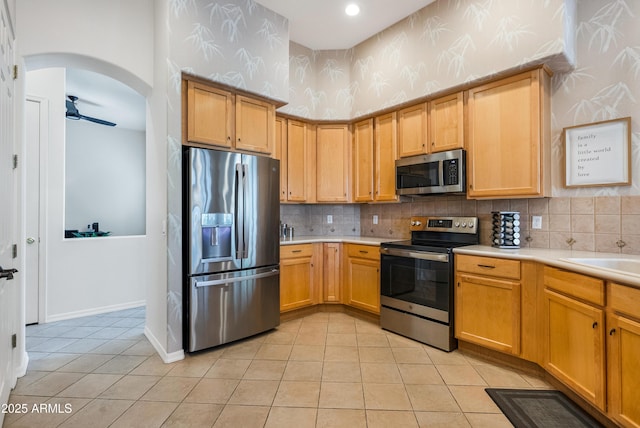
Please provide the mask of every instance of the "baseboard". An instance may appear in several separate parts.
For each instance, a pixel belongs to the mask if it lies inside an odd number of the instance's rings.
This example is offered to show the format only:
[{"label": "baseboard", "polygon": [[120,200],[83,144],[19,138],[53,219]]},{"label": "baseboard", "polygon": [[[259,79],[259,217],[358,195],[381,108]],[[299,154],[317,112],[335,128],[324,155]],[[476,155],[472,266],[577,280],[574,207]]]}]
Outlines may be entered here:
[{"label": "baseboard", "polygon": [[[19,366],[15,368],[16,380],[17,382],[17,378],[24,377],[22,376],[26,375],[27,370],[29,361],[29,357],[27,352],[25,351],[22,356],[22,364]],[[15,389],[15,384],[11,387]]]},{"label": "baseboard", "polygon": [[96,315],[122,310],[140,307],[146,305],[146,300],[137,301],[114,305],[106,306],[84,310],[71,312],[49,316],[46,317],[45,323],[53,322],[83,317],[87,316]]},{"label": "baseboard", "polygon": [[147,338],[163,361],[163,362],[168,363],[176,362],[185,358],[184,350],[180,350],[168,354],[160,342],[145,325],[144,333]]}]

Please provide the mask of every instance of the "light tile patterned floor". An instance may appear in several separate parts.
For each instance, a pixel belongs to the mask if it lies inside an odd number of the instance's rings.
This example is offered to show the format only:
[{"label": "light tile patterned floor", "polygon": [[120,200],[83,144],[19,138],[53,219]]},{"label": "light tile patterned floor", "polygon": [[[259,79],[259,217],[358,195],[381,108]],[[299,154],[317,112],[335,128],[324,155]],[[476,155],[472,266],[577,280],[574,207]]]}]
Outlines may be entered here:
[{"label": "light tile patterned floor", "polygon": [[273,331],[223,347],[190,355],[180,362],[164,364],[143,335],[144,307],[107,314],[27,327],[27,346],[30,362],[27,375],[20,379],[10,398],[10,404],[25,404],[30,411],[33,405],[50,404],[49,411],[5,414],[5,427],[237,427],[395,427],[508,427],[512,426],[484,391],[484,387],[549,388],[543,381],[454,351],[447,353],[380,329],[377,325],[340,313],[317,313],[301,319],[285,322]]}]

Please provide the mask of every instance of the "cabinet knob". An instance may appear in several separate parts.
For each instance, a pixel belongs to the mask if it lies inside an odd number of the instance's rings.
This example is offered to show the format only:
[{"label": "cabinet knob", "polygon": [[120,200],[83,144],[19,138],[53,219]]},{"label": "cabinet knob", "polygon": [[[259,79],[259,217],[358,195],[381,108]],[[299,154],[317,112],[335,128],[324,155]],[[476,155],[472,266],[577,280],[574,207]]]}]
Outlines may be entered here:
[{"label": "cabinet knob", "polygon": [[592,327],[594,329],[598,326],[598,322],[596,321],[597,322],[593,322]]},{"label": "cabinet knob", "polygon": [[238,137],[237,140],[239,142],[241,142],[241,138]]},{"label": "cabinet knob", "polygon": [[433,145],[431,146],[435,146],[435,142],[430,143]]},{"label": "cabinet knob", "polygon": [[614,329],[610,330],[609,335],[612,336],[615,334],[616,330],[615,327]]}]

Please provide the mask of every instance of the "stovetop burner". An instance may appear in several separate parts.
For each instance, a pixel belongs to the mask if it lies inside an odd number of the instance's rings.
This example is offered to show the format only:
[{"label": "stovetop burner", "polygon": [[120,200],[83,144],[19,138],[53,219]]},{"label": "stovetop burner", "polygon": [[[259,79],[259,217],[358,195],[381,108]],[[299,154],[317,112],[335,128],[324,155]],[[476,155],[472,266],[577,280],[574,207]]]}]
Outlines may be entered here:
[{"label": "stovetop burner", "polygon": [[449,252],[454,248],[462,246],[475,245],[479,244],[478,223],[477,217],[411,217],[411,240],[398,241],[383,243],[382,245],[389,247],[408,249],[419,251],[431,251],[444,252],[443,249]]}]

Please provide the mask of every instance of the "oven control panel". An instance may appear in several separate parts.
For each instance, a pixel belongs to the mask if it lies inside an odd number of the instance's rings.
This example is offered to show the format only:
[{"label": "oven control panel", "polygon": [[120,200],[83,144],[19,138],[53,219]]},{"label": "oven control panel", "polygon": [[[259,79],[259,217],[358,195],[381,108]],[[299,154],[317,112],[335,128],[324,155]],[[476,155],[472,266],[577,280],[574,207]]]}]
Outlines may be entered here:
[{"label": "oven control panel", "polygon": [[418,216],[412,216],[410,228],[411,231],[437,231],[461,233],[468,233],[473,234],[477,233],[478,221],[477,217],[440,217]]}]

